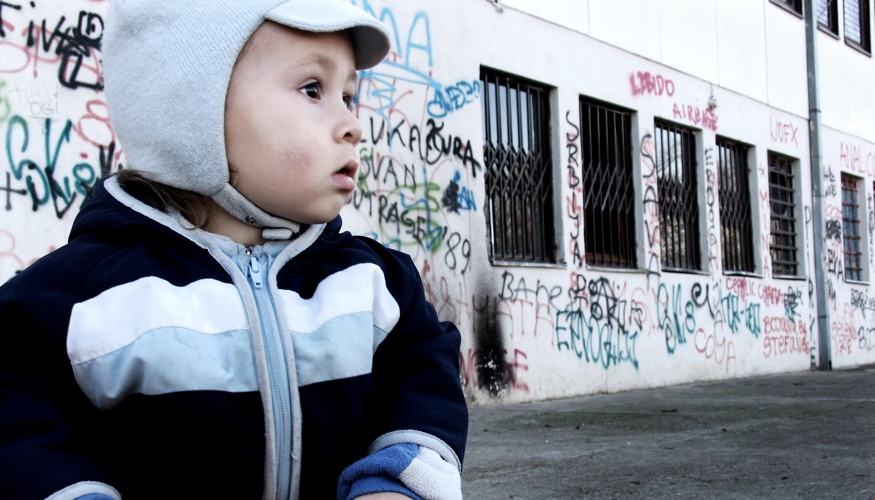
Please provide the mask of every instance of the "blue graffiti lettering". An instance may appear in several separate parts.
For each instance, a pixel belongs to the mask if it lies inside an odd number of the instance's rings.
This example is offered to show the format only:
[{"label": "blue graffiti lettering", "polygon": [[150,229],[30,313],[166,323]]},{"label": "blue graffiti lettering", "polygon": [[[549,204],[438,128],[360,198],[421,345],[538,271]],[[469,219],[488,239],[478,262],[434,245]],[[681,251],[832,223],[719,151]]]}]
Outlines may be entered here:
[{"label": "blue graffiti lettering", "polygon": [[[27,153],[30,145],[30,130],[27,121],[17,114],[10,119],[6,135],[6,155],[10,171],[15,180],[24,182],[24,189],[12,189],[11,180],[7,175],[7,186],[3,189],[7,196],[7,210],[11,210],[10,194],[29,195],[31,199],[31,207],[33,211],[52,202],[56,216],[60,219],[65,215],[79,194],[83,197],[83,203],[89,198],[97,179],[97,174],[93,166],[83,162],[72,166],[71,170],[72,178],[67,175],[59,176],[57,165],[59,156],[64,145],[70,143],[72,123],[69,119],[52,147],[52,119],[45,119],[44,163],[42,166],[31,158],[16,160],[14,153]],[[20,144],[16,149],[13,144]]]}]

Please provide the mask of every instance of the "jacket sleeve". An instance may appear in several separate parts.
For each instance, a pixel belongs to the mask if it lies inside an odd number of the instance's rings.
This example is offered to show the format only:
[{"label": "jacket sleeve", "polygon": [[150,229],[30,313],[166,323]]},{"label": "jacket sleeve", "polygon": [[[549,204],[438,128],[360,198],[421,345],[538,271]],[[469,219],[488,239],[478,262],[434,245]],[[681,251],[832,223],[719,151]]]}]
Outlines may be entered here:
[{"label": "jacket sleeve", "polygon": [[344,471],[339,480],[338,493],[338,500],[353,500],[364,495],[382,492],[393,492],[402,494],[414,500],[426,499],[453,500],[462,500],[460,472],[455,466],[447,462],[434,451],[428,448],[409,443],[400,443],[384,448],[355,463]]},{"label": "jacket sleeve", "polygon": [[[426,301],[422,284],[418,271],[408,256],[395,253],[398,269],[387,266],[387,284],[399,304],[400,319],[376,352],[374,358],[373,373],[379,406],[386,410],[379,436],[370,447],[369,455],[397,444],[408,443],[416,445],[422,450],[428,450],[420,458],[439,457],[460,474],[467,435],[468,413],[459,375],[460,332],[453,323],[440,321],[432,305]],[[404,484],[420,495],[413,484]]]},{"label": "jacket sleeve", "polygon": [[118,493],[107,484],[109,480],[101,463],[91,430],[100,427],[100,412],[93,407],[76,383],[66,351],[66,328],[72,303],[71,294],[64,293],[64,281],[74,279],[55,269],[38,263],[0,287],[0,497],[21,499],[40,498],[67,499],[99,494],[109,498],[118,498]]}]

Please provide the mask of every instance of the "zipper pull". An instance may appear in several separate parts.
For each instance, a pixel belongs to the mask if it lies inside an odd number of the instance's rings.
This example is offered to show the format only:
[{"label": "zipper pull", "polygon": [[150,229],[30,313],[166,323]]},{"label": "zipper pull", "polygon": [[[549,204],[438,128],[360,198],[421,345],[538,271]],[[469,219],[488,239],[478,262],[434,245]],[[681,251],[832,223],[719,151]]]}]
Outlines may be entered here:
[{"label": "zipper pull", "polygon": [[252,255],[250,258],[249,267],[249,276],[253,284],[256,289],[261,289],[263,286],[263,278],[262,273],[261,266],[256,256]]}]

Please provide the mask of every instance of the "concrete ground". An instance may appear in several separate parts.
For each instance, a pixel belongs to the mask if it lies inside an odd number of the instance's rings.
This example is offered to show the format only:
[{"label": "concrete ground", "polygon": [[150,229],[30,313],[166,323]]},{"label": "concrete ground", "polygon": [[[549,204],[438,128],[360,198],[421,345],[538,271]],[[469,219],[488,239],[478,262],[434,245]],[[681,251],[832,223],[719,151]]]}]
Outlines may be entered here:
[{"label": "concrete ground", "polygon": [[860,499],[875,500],[875,365],[851,370],[781,374],[525,404],[472,408],[462,490],[466,499],[685,498],[769,498]]}]

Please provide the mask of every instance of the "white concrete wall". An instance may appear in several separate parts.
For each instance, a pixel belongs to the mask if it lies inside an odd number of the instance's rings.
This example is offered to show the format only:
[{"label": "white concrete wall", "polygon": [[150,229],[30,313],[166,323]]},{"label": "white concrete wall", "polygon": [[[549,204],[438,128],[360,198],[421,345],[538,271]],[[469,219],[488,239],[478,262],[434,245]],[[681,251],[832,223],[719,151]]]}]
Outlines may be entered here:
[{"label": "white concrete wall", "polygon": [[719,78],[715,83],[723,87],[761,102],[768,102],[768,77],[769,71],[766,52],[767,34],[764,16],[765,9],[775,8],[762,0],[738,0],[733,2],[717,1],[717,54],[711,56],[716,59],[719,67]]},{"label": "white concrete wall", "polygon": [[[438,5],[422,0],[352,0],[386,21],[394,29],[394,50],[386,62],[362,74],[358,111],[364,126],[362,176],[352,202],[341,211],[347,228],[410,253],[420,268],[426,291],[442,318],[455,321],[462,331],[461,378],[472,403],[530,400],[809,368],[818,353],[814,280],[814,258],[803,20],[764,0],[555,1],[507,0],[502,13],[486,0],[448,0]],[[1,163],[0,282],[63,243],[72,220],[97,177],[125,162],[107,119],[102,92],[96,88],[99,53],[90,40],[98,38],[107,2],[54,0],[2,9],[4,36],[0,41],[0,133],[6,149]],[[481,65],[534,80],[551,88],[551,135],[559,264],[545,267],[491,265],[488,258],[479,74]],[[628,273],[599,269],[574,256],[583,243],[578,101],[581,94],[633,110],[633,143],[639,268]],[[824,160],[829,166],[827,220],[836,220],[842,171],[862,177],[868,248],[875,248],[872,183],[875,179],[875,129],[868,119],[873,62],[832,38],[821,43],[824,120]],[[659,220],[654,206],[653,123],[659,117],[697,130],[703,269],[698,273],[664,273],[659,266]],[[752,145],[751,182],[754,199],[756,274],[743,277],[722,274],[715,145],[717,135]],[[802,276],[793,280],[772,278],[769,251],[768,150],[795,158]],[[833,365],[846,367],[875,361],[875,296],[866,284],[845,284],[841,264],[830,270]],[[30,24],[38,33],[45,19],[46,41],[30,48],[26,42]],[[820,238],[836,262],[843,262],[840,241]],[[708,112],[709,97],[715,96],[719,107]],[[59,22],[64,36],[51,36]]]},{"label": "white concrete wall", "polygon": [[587,0],[542,1],[536,0],[508,0],[504,5],[582,33],[655,62],[798,115],[807,115],[807,95],[804,81],[806,73],[804,27],[804,20],[765,0],[625,0],[621,1]]}]

